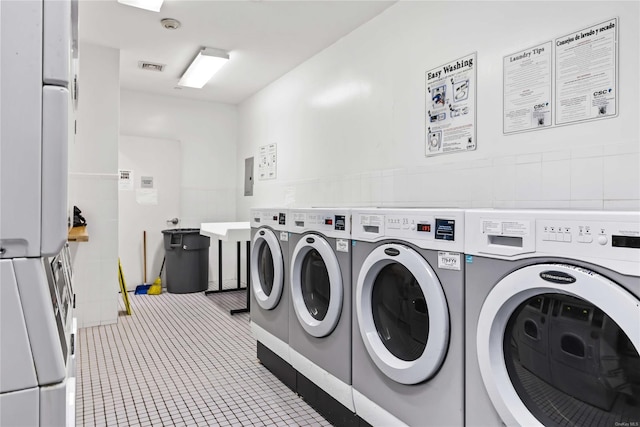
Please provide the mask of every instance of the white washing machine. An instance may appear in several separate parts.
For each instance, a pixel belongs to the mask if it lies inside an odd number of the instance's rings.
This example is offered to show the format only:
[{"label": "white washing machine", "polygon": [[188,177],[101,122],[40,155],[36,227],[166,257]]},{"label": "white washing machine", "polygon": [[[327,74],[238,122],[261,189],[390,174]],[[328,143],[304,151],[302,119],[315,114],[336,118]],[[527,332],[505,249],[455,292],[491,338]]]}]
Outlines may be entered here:
[{"label": "white washing machine", "polygon": [[250,212],[251,239],[250,266],[251,282],[250,305],[251,329],[257,341],[257,356],[260,361],[285,384],[295,391],[295,372],[290,364],[289,347],[289,289],[288,276],[289,264],[288,260],[289,248],[287,225],[288,210],[279,208],[265,209],[253,208]]},{"label": "white washing machine", "polygon": [[464,293],[464,259],[463,255],[464,211],[432,209],[352,209],[352,259],[354,299],[352,382],[355,408],[358,416],[374,426],[426,425],[441,426],[461,426],[464,422]]},{"label": "white washing machine", "polygon": [[351,214],[348,208],[318,208],[314,209],[293,209],[289,211],[291,311],[289,318],[289,339],[291,363],[297,373],[297,392],[331,422],[336,425],[356,424],[351,385]]},{"label": "white washing machine", "polygon": [[466,277],[466,426],[524,425],[529,426],[640,426],[640,212],[527,211],[471,210],[466,212],[465,261]]}]

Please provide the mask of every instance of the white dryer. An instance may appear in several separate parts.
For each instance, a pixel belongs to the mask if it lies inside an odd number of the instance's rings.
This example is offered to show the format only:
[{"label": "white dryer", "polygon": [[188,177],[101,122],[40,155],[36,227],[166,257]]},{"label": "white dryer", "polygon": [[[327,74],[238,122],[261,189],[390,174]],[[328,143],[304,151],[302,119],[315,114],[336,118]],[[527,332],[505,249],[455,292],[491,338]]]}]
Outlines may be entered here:
[{"label": "white dryer", "polygon": [[640,212],[530,211],[469,210],[466,214],[466,305],[466,400],[467,426],[507,425],[546,426],[634,426],[640,422]]},{"label": "white dryer", "polygon": [[262,364],[290,388],[295,391],[295,370],[291,367],[289,353],[289,293],[288,272],[289,268],[288,257],[289,250],[287,224],[287,210],[276,208],[250,209],[251,243],[250,262],[251,287],[250,302],[251,330],[257,341],[257,355]]},{"label": "white dryer", "polygon": [[461,426],[464,422],[464,320],[464,269],[463,261],[464,211],[432,209],[352,209],[352,261],[354,292],[353,351],[352,375],[354,402],[357,415],[374,426],[428,425],[441,426]]},{"label": "white dryer", "polygon": [[356,425],[352,395],[351,379],[351,214],[348,208],[318,208],[314,209],[293,209],[289,211],[291,311],[289,318],[289,338],[291,362],[297,373],[297,392],[331,422],[336,425]]}]

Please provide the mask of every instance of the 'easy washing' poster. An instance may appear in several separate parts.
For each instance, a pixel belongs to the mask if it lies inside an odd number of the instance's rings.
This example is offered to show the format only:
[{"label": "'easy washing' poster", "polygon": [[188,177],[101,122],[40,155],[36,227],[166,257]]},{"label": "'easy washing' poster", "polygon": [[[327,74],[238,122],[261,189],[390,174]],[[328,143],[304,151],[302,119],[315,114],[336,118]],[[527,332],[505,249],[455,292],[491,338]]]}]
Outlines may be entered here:
[{"label": "'easy washing' poster", "polygon": [[476,52],[426,72],[426,132],[425,153],[427,157],[441,154],[445,154],[463,151],[476,150],[476,79],[477,55]]}]

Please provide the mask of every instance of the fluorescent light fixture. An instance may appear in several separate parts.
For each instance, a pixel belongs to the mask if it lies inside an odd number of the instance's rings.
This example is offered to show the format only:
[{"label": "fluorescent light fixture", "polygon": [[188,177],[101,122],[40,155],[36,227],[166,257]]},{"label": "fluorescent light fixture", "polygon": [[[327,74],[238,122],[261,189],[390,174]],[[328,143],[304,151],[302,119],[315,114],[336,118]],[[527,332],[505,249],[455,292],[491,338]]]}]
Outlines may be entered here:
[{"label": "fluorescent light fixture", "polygon": [[160,11],[162,5],[164,0],[116,0],[122,4],[139,8],[151,11],[158,12]]},{"label": "fluorescent light fixture", "polygon": [[202,88],[223,65],[229,60],[229,56],[227,52],[223,50],[211,48],[202,48],[180,79],[177,85],[194,88]]}]

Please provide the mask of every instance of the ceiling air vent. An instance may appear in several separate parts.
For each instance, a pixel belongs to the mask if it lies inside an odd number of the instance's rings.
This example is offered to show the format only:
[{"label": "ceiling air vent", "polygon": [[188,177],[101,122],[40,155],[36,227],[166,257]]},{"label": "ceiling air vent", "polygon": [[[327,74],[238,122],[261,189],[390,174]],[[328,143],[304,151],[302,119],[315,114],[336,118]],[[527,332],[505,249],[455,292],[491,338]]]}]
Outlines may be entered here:
[{"label": "ceiling air vent", "polygon": [[138,65],[141,69],[145,70],[161,72],[165,70],[164,69],[165,65],[163,64],[154,63],[146,61],[139,61]]}]

